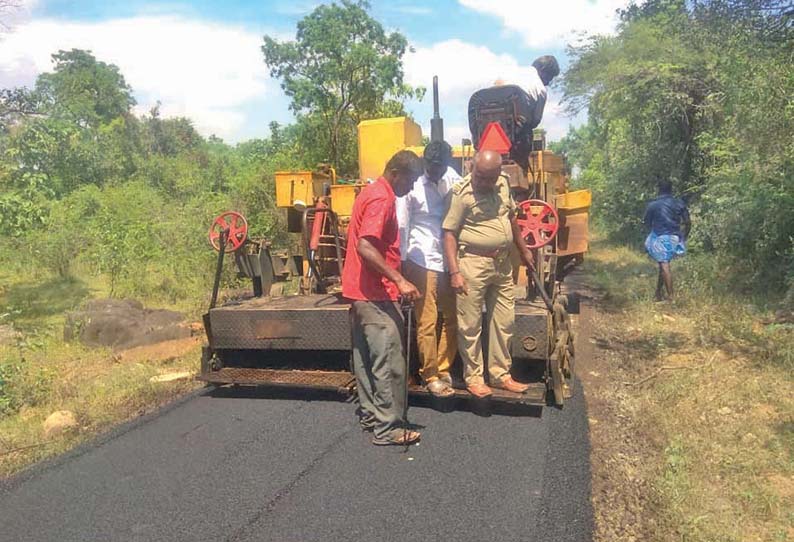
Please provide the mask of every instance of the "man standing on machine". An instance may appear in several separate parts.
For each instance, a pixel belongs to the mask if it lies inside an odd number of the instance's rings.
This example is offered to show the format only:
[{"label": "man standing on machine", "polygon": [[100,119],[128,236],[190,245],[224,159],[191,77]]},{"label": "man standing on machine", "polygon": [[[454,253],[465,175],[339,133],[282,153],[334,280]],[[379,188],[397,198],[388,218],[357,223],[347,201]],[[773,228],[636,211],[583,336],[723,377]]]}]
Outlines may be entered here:
[{"label": "man standing on machine", "polygon": [[525,172],[529,169],[529,157],[533,149],[533,131],[540,125],[544,112],[548,94],[547,87],[560,72],[559,64],[554,56],[546,55],[534,59],[525,79],[506,85],[504,79],[497,80],[493,87],[479,90],[472,95],[468,104],[470,130],[474,140],[475,147],[479,148],[479,142],[487,123],[479,123],[479,113],[483,108],[490,109],[494,100],[502,107],[508,101],[521,119],[517,119],[517,133],[511,135],[510,159],[518,163]]},{"label": "man standing on machine", "polygon": [[[459,349],[464,362],[464,376],[468,391],[480,399],[491,395],[491,389],[485,383],[483,373],[484,364],[481,337],[483,328],[488,330],[488,357],[490,386],[516,393],[524,393],[529,386],[514,381],[510,373],[512,360],[509,348],[515,321],[512,272],[513,268],[510,257],[511,246],[515,246],[524,264],[533,268],[533,256],[526,245],[516,220],[516,207],[510,195],[508,181],[501,171],[502,159],[499,153],[485,150],[475,155],[472,174],[453,187],[448,210],[443,222],[445,253],[452,287],[456,292]],[[485,321],[482,312],[483,304],[486,309]]]},{"label": "man standing on machine", "polygon": [[532,129],[538,126],[541,122],[547,98],[547,87],[556,76],[561,72],[557,61],[555,57],[550,55],[546,55],[537,58],[533,61],[532,66],[529,70],[529,79],[521,86],[527,93],[533,103],[533,114],[531,119],[528,119]]},{"label": "man standing on machine", "polygon": [[[450,287],[442,249],[442,221],[446,208],[446,197],[452,186],[462,179],[449,165],[453,152],[449,144],[443,141],[434,141],[427,145],[424,151],[425,173],[417,180],[412,189],[407,195],[397,200],[397,216],[400,227],[401,247],[404,274],[418,289],[422,297],[416,302],[417,340],[420,365],[419,371],[423,382],[432,394],[439,397],[448,397],[454,394],[451,383],[450,369],[457,352],[457,320],[455,308],[455,294]],[[439,310],[443,317],[440,335],[437,331]]]},{"label": "man standing on machine", "polygon": [[351,317],[353,352],[353,368],[356,379],[359,407],[357,412],[362,429],[374,431],[373,445],[406,445],[419,441],[420,433],[406,429],[406,380],[407,370],[403,347],[403,317],[397,300],[401,297],[411,303],[421,295],[416,287],[400,274],[400,246],[399,227],[396,215],[396,198],[407,194],[423,171],[422,161],[411,151],[400,151],[389,160],[381,177],[362,189],[355,201],[348,229],[347,255],[342,276],[342,295],[352,302]]}]

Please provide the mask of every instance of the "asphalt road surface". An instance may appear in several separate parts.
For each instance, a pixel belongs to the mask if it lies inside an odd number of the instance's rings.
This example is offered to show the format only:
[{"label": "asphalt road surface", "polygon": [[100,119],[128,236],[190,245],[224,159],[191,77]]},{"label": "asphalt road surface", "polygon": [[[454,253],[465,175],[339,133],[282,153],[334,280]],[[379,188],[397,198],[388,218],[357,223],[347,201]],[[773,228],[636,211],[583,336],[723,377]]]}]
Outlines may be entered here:
[{"label": "asphalt road surface", "polygon": [[425,427],[421,444],[411,449],[374,447],[369,442],[369,435],[359,430],[350,404],[322,397],[286,395],[274,398],[272,394],[223,388],[194,395],[48,463],[40,465],[0,484],[0,541],[353,541],[458,541],[583,541],[591,539],[592,521],[587,423],[581,390],[562,410],[548,408],[491,415],[461,411],[443,413],[427,408],[411,408],[410,421]]}]

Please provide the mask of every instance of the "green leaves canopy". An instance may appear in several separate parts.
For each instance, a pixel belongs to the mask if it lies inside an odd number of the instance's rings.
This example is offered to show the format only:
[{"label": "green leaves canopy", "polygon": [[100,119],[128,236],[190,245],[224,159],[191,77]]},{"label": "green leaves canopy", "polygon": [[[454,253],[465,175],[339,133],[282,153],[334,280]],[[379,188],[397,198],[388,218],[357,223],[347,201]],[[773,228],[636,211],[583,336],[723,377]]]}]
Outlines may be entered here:
[{"label": "green leaves canopy", "polygon": [[355,137],[355,126],[360,120],[376,117],[383,113],[403,114],[402,100],[412,97],[423,97],[423,90],[411,88],[403,82],[402,58],[407,48],[407,39],[397,32],[386,33],[381,24],[371,17],[367,11],[369,4],[364,1],[343,0],[340,4],[321,5],[298,23],[295,41],[280,42],[266,35],[262,51],[272,76],[281,79],[282,88],[291,99],[291,109],[305,119],[308,124],[318,126],[322,134],[322,143],[329,159],[338,168],[349,174],[355,168],[354,145],[341,139]]},{"label": "green leaves canopy", "polygon": [[644,233],[640,223],[645,202],[655,195],[657,178],[673,178],[676,190],[691,202],[694,226],[692,249],[715,252],[736,274],[736,281],[749,287],[789,286],[794,301],[794,107],[794,34],[794,11],[790,3],[767,0],[649,0],[640,7],[634,6],[625,11],[616,37],[596,37],[570,51],[573,61],[564,78],[565,99],[572,110],[589,107],[589,121],[560,142],[579,172],[579,181],[593,188],[596,215],[614,235],[637,242]]}]

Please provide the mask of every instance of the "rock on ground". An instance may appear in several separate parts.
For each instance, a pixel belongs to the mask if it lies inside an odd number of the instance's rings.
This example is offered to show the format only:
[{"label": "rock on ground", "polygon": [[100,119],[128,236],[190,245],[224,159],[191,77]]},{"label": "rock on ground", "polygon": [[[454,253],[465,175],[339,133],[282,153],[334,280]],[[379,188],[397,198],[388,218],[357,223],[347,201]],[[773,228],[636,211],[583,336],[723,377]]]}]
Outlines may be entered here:
[{"label": "rock on ground", "polygon": [[50,416],[49,415],[43,424],[44,434],[47,438],[61,434],[69,430],[77,427],[77,421],[73,412],[66,410],[53,412]]},{"label": "rock on ground", "polygon": [[124,349],[171,340],[186,338],[191,336],[191,328],[189,324],[184,323],[184,316],[178,312],[161,309],[147,309],[139,301],[131,300],[102,299],[89,301],[84,309],[67,314],[64,335],[65,340],[78,340],[89,346],[106,346],[118,349]]}]

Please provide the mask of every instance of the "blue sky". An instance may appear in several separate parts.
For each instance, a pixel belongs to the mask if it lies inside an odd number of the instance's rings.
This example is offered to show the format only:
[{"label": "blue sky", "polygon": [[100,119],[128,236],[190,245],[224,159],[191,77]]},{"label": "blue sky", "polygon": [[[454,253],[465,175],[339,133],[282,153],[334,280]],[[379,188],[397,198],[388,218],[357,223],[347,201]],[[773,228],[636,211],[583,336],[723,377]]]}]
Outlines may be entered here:
[{"label": "blue sky", "polygon": [[[0,38],[0,87],[32,84],[37,74],[51,69],[50,55],[59,49],[78,47],[92,50],[99,59],[118,65],[134,90],[140,113],[147,111],[159,100],[163,114],[189,116],[204,135],[216,134],[231,142],[267,135],[269,121],[290,122],[289,101],[281,92],[278,81],[271,79],[259,48],[264,34],[283,39],[293,38],[296,22],[322,2],[309,0],[243,0],[172,2],[129,0],[123,3],[80,0],[25,0],[23,9],[5,17],[12,30]],[[533,59],[542,54],[554,54],[566,66],[565,46],[583,34],[614,32],[615,12],[629,0],[440,0],[433,2],[414,0],[372,0],[372,13],[388,30],[398,30],[406,35],[414,51],[405,56],[405,75],[408,83],[430,87],[433,74],[440,77],[442,113],[448,138],[452,143],[466,136],[466,103],[473,90],[492,84],[496,78],[520,84]],[[583,119],[568,119],[559,103],[559,92],[552,86],[543,125],[554,140],[562,136],[570,125]],[[426,130],[431,112],[429,92],[424,101],[408,103],[409,110]]]}]

